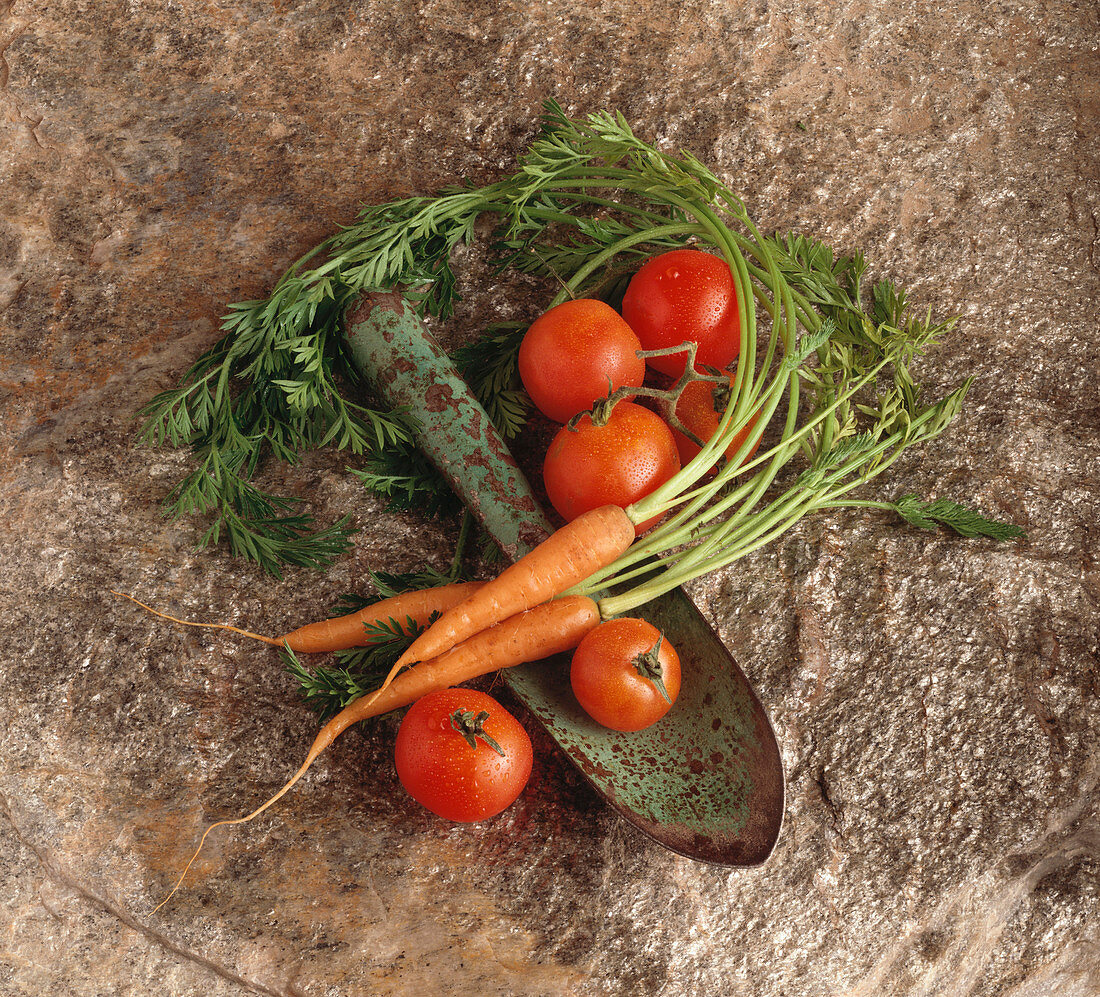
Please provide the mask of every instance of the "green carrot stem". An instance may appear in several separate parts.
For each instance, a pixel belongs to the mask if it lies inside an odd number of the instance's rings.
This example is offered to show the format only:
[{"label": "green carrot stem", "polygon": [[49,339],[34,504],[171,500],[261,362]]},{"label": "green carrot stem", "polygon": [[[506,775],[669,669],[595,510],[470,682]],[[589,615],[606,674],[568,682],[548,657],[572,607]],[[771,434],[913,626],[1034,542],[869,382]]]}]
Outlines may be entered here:
[{"label": "green carrot stem", "polygon": [[[701,573],[696,571],[681,572],[669,568],[652,581],[620,595],[600,599],[598,603],[602,615],[608,618],[628,612],[663,594],[697,577]],[[814,503],[809,502],[768,532],[758,536],[756,540],[728,549],[721,558],[715,558],[705,570],[710,571],[727,565],[763,546],[793,526],[814,508]]]},{"label": "green carrot stem", "polygon": [[683,224],[670,224],[627,236],[594,256],[577,271],[550,303],[549,307],[553,307],[564,302],[581,283],[593,272],[615,256],[632,246],[652,241],[657,236],[683,234],[684,228]]},{"label": "green carrot stem", "polygon": [[[703,562],[724,544],[739,542],[747,536],[751,538],[752,531],[761,528],[766,528],[773,519],[783,515],[785,509],[806,490],[796,485],[788,489],[769,503],[768,507],[747,521],[733,527],[728,527],[728,521],[720,520],[698,527],[687,549],[668,559],[667,564],[674,565],[676,571],[686,570],[699,563]],[[606,583],[608,587],[620,585],[623,580],[617,575],[612,575]]]},{"label": "green carrot stem", "polygon": [[[661,578],[677,578],[677,585],[728,564],[730,551],[743,549],[789,509],[803,501],[802,495],[809,494],[812,507],[819,508],[882,473],[897,459],[919,430],[938,417],[938,407],[933,407],[914,419],[905,430],[896,431],[878,442],[873,448],[855,454],[827,473],[817,490],[809,490],[801,485],[794,486],[776,499],[745,526],[740,525],[747,515],[747,503],[735,514],[721,518],[731,502],[719,502],[708,509],[702,521],[715,520],[715,525],[708,529],[697,520],[689,527],[679,530],[680,544],[665,542],[664,549],[694,540],[693,545],[662,571]],[[636,554],[633,549],[602,573],[603,587],[617,586],[644,573],[643,569],[623,570],[639,560],[643,554],[650,556],[656,553],[657,544],[644,545]],[[614,599],[640,598],[636,593],[650,592],[660,581],[651,581]],[[841,484],[843,479],[861,468],[866,468],[857,480]],[[874,460],[893,449],[893,454],[876,464]],[[614,612],[626,611],[613,601]],[[942,432],[945,424],[927,437]],[[643,603],[635,602],[625,608],[632,608]],[[839,398],[832,403],[831,408],[841,403]]]},{"label": "green carrot stem", "polygon": [[[749,350],[743,350],[739,360],[737,390],[731,397],[713,436],[683,469],[632,507],[629,513],[642,522],[678,503],[677,498],[711,469],[747,421],[758,388],[743,376],[747,355],[755,355],[755,310],[751,309]],[[770,276],[779,292],[779,301],[771,304],[769,311],[773,318],[773,331],[784,320],[783,342],[788,356],[794,353],[796,329],[792,299],[786,293],[789,287],[779,274],[770,255],[765,252]],[[792,434],[797,420],[798,393],[798,375],[795,369],[789,372],[790,400],[787,419],[783,433],[784,440]],[[753,285],[745,269],[736,284],[742,302],[747,288]],[[734,256],[744,265],[743,256],[738,248]],[[775,462],[772,472],[777,472],[780,464]],[[692,508],[698,508],[702,503],[698,500]]]},{"label": "green carrot stem", "polygon": [[846,499],[842,501],[829,501],[821,503],[820,508],[838,509],[845,508],[862,508],[877,509],[885,511],[896,511],[897,506],[896,503],[883,500],[872,500]]},{"label": "green carrot stem", "polygon": [[[817,412],[796,430],[784,433],[778,443],[763,454],[756,455],[753,460],[740,467],[733,467],[729,465],[720,472],[721,483],[733,476],[759,464],[782,455],[791,442],[807,436],[818,426],[841,404],[867,385],[890,360],[885,359],[851,385],[842,395],[832,400],[830,404]],[[665,499],[660,493],[662,489],[658,489],[631,506],[631,516],[641,521],[669,510],[680,504],[687,492]],[[721,436],[719,442],[728,445],[741,427],[734,425],[723,433],[720,428],[710,442],[712,443]],[[669,531],[660,532],[663,527],[658,527],[654,532],[655,537],[665,541],[667,546],[675,546],[676,540],[666,535]]]}]

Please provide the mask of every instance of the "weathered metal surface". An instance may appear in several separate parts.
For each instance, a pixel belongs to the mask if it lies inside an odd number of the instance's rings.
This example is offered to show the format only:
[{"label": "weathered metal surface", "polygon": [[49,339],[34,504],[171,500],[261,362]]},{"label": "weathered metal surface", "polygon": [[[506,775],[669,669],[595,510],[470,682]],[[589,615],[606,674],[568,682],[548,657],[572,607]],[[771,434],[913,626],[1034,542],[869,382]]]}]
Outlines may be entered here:
[{"label": "weathered metal surface", "polygon": [[633,733],[610,732],[590,719],[577,704],[569,684],[567,655],[529,666],[506,676],[510,685],[587,777],[626,819],[666,847],[691,858],[733,866],[755,866],[769,858],[779,835],[784,803],[783,769],[775,736],[765,710],[740,669],[683,591],[674,590],[635,613],[657,626],[678,649],[683,673],[682,690],[672,710],[650,729]]},{"label": "weathered metal surface", "polygon": [[417,315],[394,293],[365,296],[346,317],[345,341],[356,367],[392,406],[405,408],[418,424],[418,444],[509,559],[513,561],[547,536],[552,528],[540,510],[524,477],[486,414],[434,338],[428,334]]},{"label": "weathered metal surface", "polygon": [[[588,717],[573,698],[568,677],[568,654],[505,671],[505,680],[585,776],[622,816],[668,848],[693,858],[728,865],[754,865],[765,861],[775,845],[782,820],[784,794],[781,755],[765,711],[739,667],[689,600],[679,590],[649,604],[638,613],[657,625],[679,651],[683,672],[682,692],[670,713],[646,732],[622,733],[603,728]],[[407,408],[418,422],[418,442],[511,560],[515,560],[545,537],[550,528],[523,476],[483,410],[432,335],[397,294],[365,296],[345,317],[345,339],[356,367],[390,405]]]}]

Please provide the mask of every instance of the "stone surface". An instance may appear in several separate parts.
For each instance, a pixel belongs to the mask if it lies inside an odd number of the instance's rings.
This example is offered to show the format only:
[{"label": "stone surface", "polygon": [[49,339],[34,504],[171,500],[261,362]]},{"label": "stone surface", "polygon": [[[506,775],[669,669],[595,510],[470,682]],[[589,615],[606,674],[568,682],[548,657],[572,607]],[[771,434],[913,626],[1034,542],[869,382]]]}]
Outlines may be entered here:
[{"label": "stone surface", "polygon": [[[947,995],[1086,997],[1100,992],[1099,714],[1100,354],[1096,333],[1100,270],[1100,17],[1093,3],[885,3],[513,3],[181,2],[166,4],[0,1],[0,619],[0,883],[0,995],[335,995],[470,992],[510,994]],[[194,552],[198,524],[162,520],[156,506],[185,464],[181,454],[133,449],[134,411],[214,340],[226,302],[262,294],[290,262],[366,202],[501,175],[534,132],[539,102],[552,95],[574,112],[614,106],[653,140],[692,149],[738,188],[764,229],[793,227],[867,254],[873,276],[897,277],[921,305],[962,320],[921,373],[931,392],[979,375],[958,425],[929,448],[896,464],[883,490],[963,497],[1028,528],[1028,543],[1002,547],[916,533],[875,514],[824,515],[691,590],[770,706],[789,771],[786,828],[771,862],[750,872],[700,866],[662,851],[614,818],[542,737],[532,784],[510,812],[482,825],[453,827],[411,807],[395,782],[386,719],[340,743],[269,820],[215,833],[182,893],[151,916],[207,820],[239,813],[283,781],[315,727],[273,654],[223,636],[161,625],[108,594],[118,588],[190,617],[220,617],[273,632],[316,615],[371,569],[446,562],[455,527],[386,513],[348,482],[342,456],[321,454],[264,473],[326,521],[353,509],[362,527],[354,553],[324,577],[294,571],[277,583],[220,551]],[[474,269],[460,315],[440,334],[460,341],[486,318],[529,315],[538,302],[506,300]]]}]

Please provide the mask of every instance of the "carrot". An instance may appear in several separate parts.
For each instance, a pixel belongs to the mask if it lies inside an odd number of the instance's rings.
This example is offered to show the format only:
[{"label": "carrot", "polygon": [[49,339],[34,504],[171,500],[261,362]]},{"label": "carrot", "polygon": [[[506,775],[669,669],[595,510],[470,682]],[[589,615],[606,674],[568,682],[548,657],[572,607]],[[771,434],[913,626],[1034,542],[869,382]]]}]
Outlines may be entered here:
[{"label": "carrot", "polygon": [[285,642],[295,651],[314,652],[334,651],[368,644],[365,626],[393,619],[403,623],[407,617],[422,625],[435,613],[443,613],[459,604],[487,583],[479,581],[456,583],[404,593],[380,601],[354,613],[305,625],[278,638],[274,641],[281,645]]},{"label": "carrot", "polygon": [[407,617],[423,626],[434,613],[443,613],[463,601],[486,583],[482,582],[465,582],[445,585],[405,593],[382,600],[354,613],[305,625],[278,637],[265,636],[224,623],[199,622],[182,620],[156,610],[127,594],[111,590],[112,594],[128,599],[156,616],[187,626],[213,628],[229,631],[276,646],[288,645],[294,652],[315,653],[329,652],[369,644],[366,627],[393,619],[403,623]]},{"label": "carrot", "polygon": [[499,669],[541,659],[576,647],[584,636],[600,622],[599,608],[592,599],[582,596],[568,596],[546,602],[485,629],[436,657],[416,664],[375,694],[359,697],[326,723],[314,740],[303,763],[282,788],[246,817],[215,822],[206,829],[194,853],[168,895],[151,913],[163,906],[179,888],[202,848],[208,834],[215,828],[248,822],[273,805],[303,776],[317,758],[346,729],[359,721],[378,716],[411,703],[429,692],[450,687]]},{"label": "carrot", "polygon": [[447,611],[401,655],[374,696],[379,697],[401,668],[413,662],[431,658],[504,619],[544,602],[614,561],[635,540],[635,525],[620,506],[606,505],[584,513],[572,520],[464,601]]}]

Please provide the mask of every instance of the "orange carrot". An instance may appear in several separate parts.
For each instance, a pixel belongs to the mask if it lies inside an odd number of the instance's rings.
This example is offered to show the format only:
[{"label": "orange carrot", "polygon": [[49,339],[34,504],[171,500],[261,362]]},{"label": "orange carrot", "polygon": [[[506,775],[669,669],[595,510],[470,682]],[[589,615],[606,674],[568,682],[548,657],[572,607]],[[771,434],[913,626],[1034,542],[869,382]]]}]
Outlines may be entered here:
[{"label": "orange carrot", "polygon": [[199,622],[182,620],[156,610],[127,594],[111,590],[114,594],[130,600],[156,616],[187,626],[222,629],[276,646],[288,644],[294,652],[315,653],[328,652],[366,645],[369,641],[365,627],[393,619],[403,624],[407,617],[423,626],[434,613],[443,613],[463,601],[486,583],[480,581],[451,584],[405,593],[382,600],[354,613],[305,625],[278,637],[265,636],[224,623]]},{"label": "orange carrot", "polygon": [[165,904],[178,889],[202,848],[207,836],[214,828],[248,822],[273,805],[301,778],[321,753],[346,729],[359,721],[378,716],[413,702],[429,692],[450,687],[499,669],[541,659],[576,647],[584,636],[600,622],[599,609],[593,600],[583,596],[571,596],[549,601],[485,629],[433,659],[420,662],[400,675],[377,695],[359,697],[326,723],[316,737],[303,763],[282,788],[246,817],[216,822],[206,829],[195,852],[168,895],[152,913]]},{"label": "orange carrot", "polygon": [[365,625],[383,623],[391,618],[403,624],[407,617],[424,626],[433,613],[444,613],[462,602],[487,583],[479,581],[450,584],[404,593],[382,600],[354,613],[305,625],[274,640],[280,645],[286,642],[294,651],[311,652],[334,651],[368,644]]},{"label": "orange carrot", "polygon": [[620,506],[606,505],[582,514],[568,523],[468,598],[446,612],[401,655],[374,696],[380,696],[400,669],[408,664],[437,656],[477,633],[515,614],[545,602],[615,560],[635,540],[635,525]]}]

